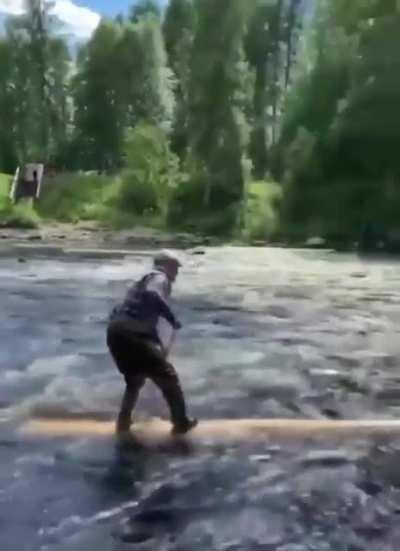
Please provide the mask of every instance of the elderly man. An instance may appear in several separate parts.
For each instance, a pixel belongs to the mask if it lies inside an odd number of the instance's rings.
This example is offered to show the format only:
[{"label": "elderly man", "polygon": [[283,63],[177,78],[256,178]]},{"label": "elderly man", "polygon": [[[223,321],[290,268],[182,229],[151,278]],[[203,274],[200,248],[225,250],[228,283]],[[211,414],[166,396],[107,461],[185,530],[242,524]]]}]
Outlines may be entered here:
[{"label": "elderly man", "polygon": [[161,391],[169,407],[173,427],[172,434],[184,434],[197,425],[197,420],[188,418],[184,397],[175,368],[167,360],[169,351],[167,346],[163,344],[157,330],[159,319],[164,318],[176,332],[182,326],[169,307],[167,300],[171,293],[172,285],[176,279],[180,265],[179,259],[171,252],[163,251],[155,256],[153,269],[129,289],[123,303],[113,310],[107,332],[107,344],[116,365],[125,378],[126,386],[117,423],[117,433],[123,433],[129,431],[131,424],[131,415],[137,401],[140,390],[147,379],[152,380]]}]

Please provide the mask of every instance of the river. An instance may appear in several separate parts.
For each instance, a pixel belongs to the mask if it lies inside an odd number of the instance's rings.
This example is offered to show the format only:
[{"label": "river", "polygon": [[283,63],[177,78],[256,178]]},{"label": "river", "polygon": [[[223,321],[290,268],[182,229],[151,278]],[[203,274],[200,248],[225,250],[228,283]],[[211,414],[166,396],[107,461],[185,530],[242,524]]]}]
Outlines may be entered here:
[{"label": "river", "polygon": [[[140,550],[297,551],[397,551],[400,532],[400,442],[395,439],[355,439],[350,442],[309,441],[270,441],[225,446],[215,441],[194,452],[153,453],[120,447],[111,439],[21,437],[16,428],[23,420],[39,416],[56,417],[69,415],[114,420],[123,389],[122,382],[108,355],[105,344],[105,325],[108,312],[130,282],[149,266],[149,258],[142,254],[121,259],[47,258],[0,258],[0,467],[0,548],[4,551]],[[398,417],[400,402],[400,309],[400,265],[393,260],[369,261],[325,251],[228,248],[205,249],[205,255],[183,254],[184,266],[174,291],[174,306],[184,326],[172,354],[186,393],[191,413],[200,418],[232,418],[255,417],[390,419]],[[156,388],[147,383],[138,405],[139,417],[168,415]]]}]

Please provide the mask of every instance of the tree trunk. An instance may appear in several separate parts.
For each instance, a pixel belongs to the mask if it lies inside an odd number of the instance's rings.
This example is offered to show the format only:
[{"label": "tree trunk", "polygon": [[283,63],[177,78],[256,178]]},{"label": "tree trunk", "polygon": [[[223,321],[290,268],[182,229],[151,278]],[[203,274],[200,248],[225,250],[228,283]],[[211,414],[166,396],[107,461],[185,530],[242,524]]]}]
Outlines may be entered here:
[{"label": "tree trunk", "polygon": [[48,94],[47,69],[46,56],[47,40],[45,24],[46,10],[43,0],[30,1],[29,5],[32,19],[31,32],[32,55],[36,72],[37,70],[36,80],[38,84],[38,91],[40,107],[41,111],[39,121],[41,146],[43,157],[42,162],[48,162],[49,150],[50,133],[49,129],[50,123],[49,119],[50,105]]},{"label": "tree trunk", "polygon": [[273,77],[272,110],[273,114],[272,127],[272,144],[275,145],[277,138],[277,127],[279,90],[279,77],[280,55],[281,24],[282,20],[283,0],[278,0],[276,7],[276,18],[275,22],[276,26],[275,30],[276,32],[276,42],[273,55]]},{"label": "tree trunk", "polygon": [[287,28],[287,51],[285,73],[285,91],[288,88],[290,80],[294,49],[294,34],[297,17],[298,10],[301,0],[291,0],[289,8]]}]

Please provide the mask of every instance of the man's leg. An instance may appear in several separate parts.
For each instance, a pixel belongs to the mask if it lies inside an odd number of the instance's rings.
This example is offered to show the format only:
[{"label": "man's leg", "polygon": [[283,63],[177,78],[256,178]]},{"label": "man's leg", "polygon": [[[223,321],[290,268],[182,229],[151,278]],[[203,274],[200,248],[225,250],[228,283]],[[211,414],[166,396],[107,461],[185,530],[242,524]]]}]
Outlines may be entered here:
[{"label": "man's leg", "polygon": [[125,377],[126,386],[116,424],[116,430],[120,433],[126,432],[130,430],[132,412],[136,404],[139,393],[145,381],[145,376],[141,373],[132,373],[136,365],[142,364],[140,354],[141,346],[137,351],[137,342],[133,340],[126,322],[111,322],[108,328],[107,335],[107,344],[114,361],[119,371]]},{"label": "man's leg", "polygon": [[188,418],[184,396],[176,370],[171,364],[164,360],[158,364],[157,368],[148,376],[161,391],[168,405],[170,411],[172,424],[176,433],[184,433],[196,426],[197,421]]},{"label": "man's leg", "polygon": [[118,433],[128,432],[130,429],[132,421],[132,413],[138,399],[139,393],[145,382],[145,378],[141,376],[130,376],[126,378],[127,385],[123,396],[117,421],[116,429]]}]

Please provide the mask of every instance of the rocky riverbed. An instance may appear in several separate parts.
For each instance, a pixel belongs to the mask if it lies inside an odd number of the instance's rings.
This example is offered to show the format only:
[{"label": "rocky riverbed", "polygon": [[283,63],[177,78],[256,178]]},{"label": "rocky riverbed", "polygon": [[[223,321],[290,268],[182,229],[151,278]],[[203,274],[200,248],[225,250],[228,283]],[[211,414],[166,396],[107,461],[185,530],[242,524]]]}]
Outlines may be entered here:
[{"label": "rocky riverbed", "polygon": [[[400,441],[391,439],[339,441],[275,441],[226,447],[214,441],[196,453],[151,453],[118,446],[110,440],[21,438],[14,430],[23,419],[39,416],[115,417],[123,385],[106,352],[104,334],[106,315],[129,281],[149,266],[148,252],[93,257],[73,254],[57,258],[30,249],[30,254],[3,254],[0,259],[0,333],[2,342],[0,353],[0,497],[1,549],[8,551],[136,550],[301,551],[398,551],[400,496]],[[398,418],[400,401],[399,340],[400,265],[392,261],[363,261],[352,255],[337,255],[328,251],[234,248],[215,248],[182,253],[186,263],[176,287],[175,306],[185,324],[173,354],[193,413],[201,418],[267,417],[385,419]],[[167,412],[154,387],[145,386],[138,408],[141,416],[165,416]]]}]

